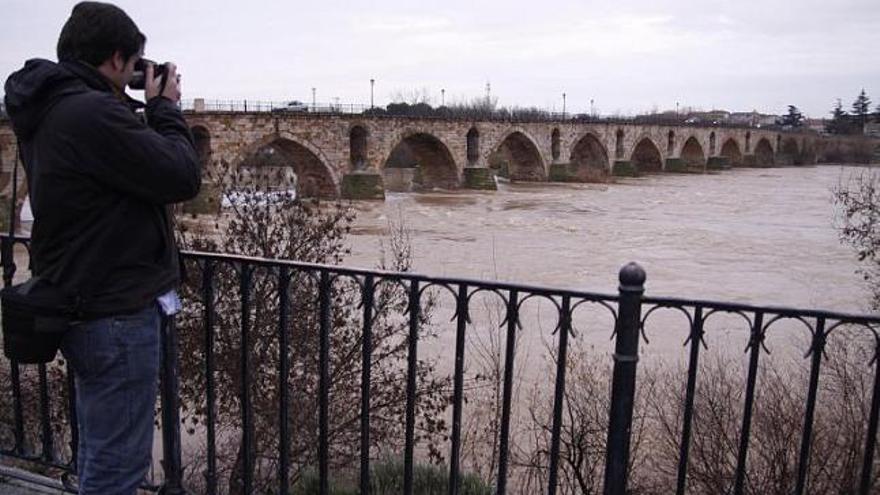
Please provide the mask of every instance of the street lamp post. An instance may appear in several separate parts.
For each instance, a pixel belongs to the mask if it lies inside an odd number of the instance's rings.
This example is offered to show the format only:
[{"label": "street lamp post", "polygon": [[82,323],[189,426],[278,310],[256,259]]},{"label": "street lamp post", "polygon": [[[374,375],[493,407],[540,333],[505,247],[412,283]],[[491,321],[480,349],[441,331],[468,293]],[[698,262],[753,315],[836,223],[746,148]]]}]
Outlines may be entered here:
[{"label": "street lamp post", "polygon": [[444,106],[445,108],[445,88],[442,88],[441,91],[441,106]]},{"label": "street lamp post", "polygon": [[371,85],[370,92],[370,108],[373,109],[374,107],[374,86],[375,80],[371,78],[370,81],[370,87]]},{"label": "street lamp post", "polygon": [[317,110],[316,109],[316,88],[314,87],[311,88],[312,94],[312,103],[313,111]]},{"label": "street lamp post", "polygon": [[562,119],[565,120],[566,108],[566,94],[564,91],[562,94],[563,103],[562,112]]}]

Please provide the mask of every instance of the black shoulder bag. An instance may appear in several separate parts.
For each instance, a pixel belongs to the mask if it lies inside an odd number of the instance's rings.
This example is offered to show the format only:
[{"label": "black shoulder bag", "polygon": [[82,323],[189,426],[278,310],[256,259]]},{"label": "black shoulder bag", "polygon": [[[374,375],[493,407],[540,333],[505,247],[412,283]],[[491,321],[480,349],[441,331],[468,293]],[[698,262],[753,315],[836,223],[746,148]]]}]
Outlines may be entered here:
[{"label": "black shoulder bag", "polygon": [[4,353],[7,358],[25,364],[47,363],[54,360],[62,340],[71,323],[75,319],[79,309],[75,301],[45,279],[37,276],[23,283],[7,287],[0,291],[0,308],[2,312],[3,341]]}]

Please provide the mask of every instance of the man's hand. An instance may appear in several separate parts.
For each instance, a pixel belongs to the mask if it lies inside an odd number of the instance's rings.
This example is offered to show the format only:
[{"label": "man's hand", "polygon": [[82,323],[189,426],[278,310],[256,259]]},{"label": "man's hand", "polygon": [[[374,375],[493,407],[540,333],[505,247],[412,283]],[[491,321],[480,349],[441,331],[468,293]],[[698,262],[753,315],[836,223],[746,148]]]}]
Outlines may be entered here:
[{"label": "man's hand", "polygon": [[145,97],[147,101],[159,95],[163,76],[166,80],[164,89],[161,95],[176,103],[180,101],[181,95],[179,77],[177,73],[176,65],[172,63],[168,63],[165,75],[160,77],[154,77],[154,68],[153,64],[147,64],[145,75]]}]

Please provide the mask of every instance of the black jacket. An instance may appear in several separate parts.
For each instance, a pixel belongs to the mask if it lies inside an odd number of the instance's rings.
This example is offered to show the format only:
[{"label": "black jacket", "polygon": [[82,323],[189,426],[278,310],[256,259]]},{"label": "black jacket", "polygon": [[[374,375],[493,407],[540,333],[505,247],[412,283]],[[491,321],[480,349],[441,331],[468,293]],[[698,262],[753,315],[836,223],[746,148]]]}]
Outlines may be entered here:
[{"label": "black jacket", "polygon": [[33,271],[82,301],[82,310],[89,315],[122,314],[140,309],[179,283],[179,261],[166,205],[193,198],[200,188],[200,167],[187,124],[173,102],[163,97],[152,98],[145,107],[147,125],[134,113],[130,99],[117,93],[99,71],[85,64],[72,62],[55,63],[45,60],[28,60],[23,68],[9,77],[5,85],[5,104],[20,143],[34,218],[31,249]]}]

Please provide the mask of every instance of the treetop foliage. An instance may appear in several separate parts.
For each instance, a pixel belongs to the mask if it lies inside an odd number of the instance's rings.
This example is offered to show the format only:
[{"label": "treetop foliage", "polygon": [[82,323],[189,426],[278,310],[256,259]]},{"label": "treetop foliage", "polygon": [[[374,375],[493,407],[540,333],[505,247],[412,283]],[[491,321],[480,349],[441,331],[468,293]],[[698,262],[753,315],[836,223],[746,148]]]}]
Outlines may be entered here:
[{"label": "treetop foliage", "polygon": [[[863,88],[852,104],[852,112],[851,114],[844,110],[841,100],[837,98],[835,107],[831,110],[832,118],[825,125],[826,130],[829,134],[844,135],[854,135],[863,134],[865,126],[869,122],[871,101],[866,92]],[[877,108],[875,119],[880,123],[880,105]]]},{"label": "treetop foliage", "polygon": [[799,110],[796,106],[792,105],[788,105],[788,110],[787,114],[782,117],[778,120],[779,125],[785,126],[793,128],[798,128],[803,126],[806,120],[803,114]]}]

